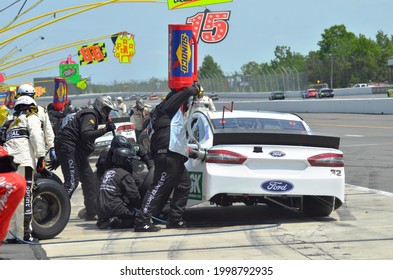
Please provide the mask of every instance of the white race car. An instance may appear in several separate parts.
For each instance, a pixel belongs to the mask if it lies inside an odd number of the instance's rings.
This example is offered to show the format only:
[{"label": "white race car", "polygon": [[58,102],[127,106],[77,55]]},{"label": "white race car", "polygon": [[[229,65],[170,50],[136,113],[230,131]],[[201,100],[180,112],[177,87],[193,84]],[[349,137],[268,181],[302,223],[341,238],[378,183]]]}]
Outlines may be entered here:
[{"label": "white race car", "polygon": [[198,155],[197,159],[190,158],[186,163],[192,180],[192,189],[189,198],[189,206],[208,201],[212,204],[227,206],[240,202],[250,205],[261,203],[272,205],[276,204],[293,209],[306,215],[317,217],[327,216],[344,203],[345,181],[343,154],[339,149],[339,137],[315,135],[306,123],[297,115],[285,113],[267,112],[231,111],[211,112],[204,110],[198,110],[193,113],[189,129],[192,135],[189,145]]}]

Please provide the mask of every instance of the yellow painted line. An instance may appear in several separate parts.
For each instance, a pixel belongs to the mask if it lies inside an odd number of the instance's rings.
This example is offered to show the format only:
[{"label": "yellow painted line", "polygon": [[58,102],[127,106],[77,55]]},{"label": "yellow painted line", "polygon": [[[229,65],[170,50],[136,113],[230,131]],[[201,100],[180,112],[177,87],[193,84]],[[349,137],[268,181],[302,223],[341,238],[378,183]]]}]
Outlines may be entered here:
[{"label": "yellow painted line", "polygon": [[315,125],[316,126],[322,126],[339,127],[343,127],[360,128],[383,129],[393,129],[393,126],[365,126],[359,125],[341,124],[330,124],[312,123],[308,123],[309,126]]}]

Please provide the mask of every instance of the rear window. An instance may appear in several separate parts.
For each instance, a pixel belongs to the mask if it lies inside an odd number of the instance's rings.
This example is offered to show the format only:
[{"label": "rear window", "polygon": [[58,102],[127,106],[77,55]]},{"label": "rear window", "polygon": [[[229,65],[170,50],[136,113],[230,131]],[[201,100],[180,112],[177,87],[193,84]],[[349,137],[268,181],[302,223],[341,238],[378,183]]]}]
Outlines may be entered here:
[{"label": "rear window", "polygon": [[305,127],[301,121],[285,120],[274,119],[264,118],[225,118],[223,122],[222,119],[211,119],[214,129],[226,128],[245,129],[268,130],[281,130],[286,131],[284,130],[306,131]]}]

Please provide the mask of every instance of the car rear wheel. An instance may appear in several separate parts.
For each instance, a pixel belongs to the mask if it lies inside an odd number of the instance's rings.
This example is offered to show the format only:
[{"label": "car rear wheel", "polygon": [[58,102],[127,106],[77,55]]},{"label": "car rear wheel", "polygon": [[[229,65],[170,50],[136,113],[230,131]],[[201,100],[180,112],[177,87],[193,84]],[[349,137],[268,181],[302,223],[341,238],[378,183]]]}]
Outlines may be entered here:
[{"label": "car rear wheel", "polygon": [[322,217],[329,216],[331,213],[335,208],[335,197],[331,196],[304,196],[303,199],[302,212],[306,215],[312,217]]}]

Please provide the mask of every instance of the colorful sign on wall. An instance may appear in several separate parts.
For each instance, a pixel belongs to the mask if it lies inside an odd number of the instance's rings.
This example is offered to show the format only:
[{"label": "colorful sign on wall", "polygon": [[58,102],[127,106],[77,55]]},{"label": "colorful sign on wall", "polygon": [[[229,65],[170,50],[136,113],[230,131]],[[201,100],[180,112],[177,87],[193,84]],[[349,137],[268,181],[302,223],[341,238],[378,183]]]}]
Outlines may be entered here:
[{"label": "colorful sign on wall", "polygon": [[230,2],[232,2],[232,0],[168,0],[168,9],[173,9],[186,8],[198,6],[203,6],[215,4],[220,4]]},{"label": "colorful sign on wall", "polygon": [[66,79],[67,84],[75,84],[79,82],[80,81],[79,64],[72,60],[72,56],[70,55],[69,55],[66,60],[60,62],[59,67],[59,76]]},{"label": "colorful sign on wall", "polygon": [[62,77],[66,79],[67,83],[71,84],[75,84],[79,82],[80,81],[79,64],[60,64],[59,67],[59,73],[60,77]]},{"label": "colorful sign on wall", "polygon": [[79,63],[82,66],[93,64],[106,61],[108,60],[106,48],[104,42],[100,42],[100,43],[91,44],[78,47],[77,47]]},{"label": "colorful sign on wall", "polygon": [[135,47],[134,34],[133,34],[126,32],[121,32],[112,36],[111,38],[114,44],[113,50],[114,56],[118,59],[120,63],[131,63],[131,59],[135,54]]}]

